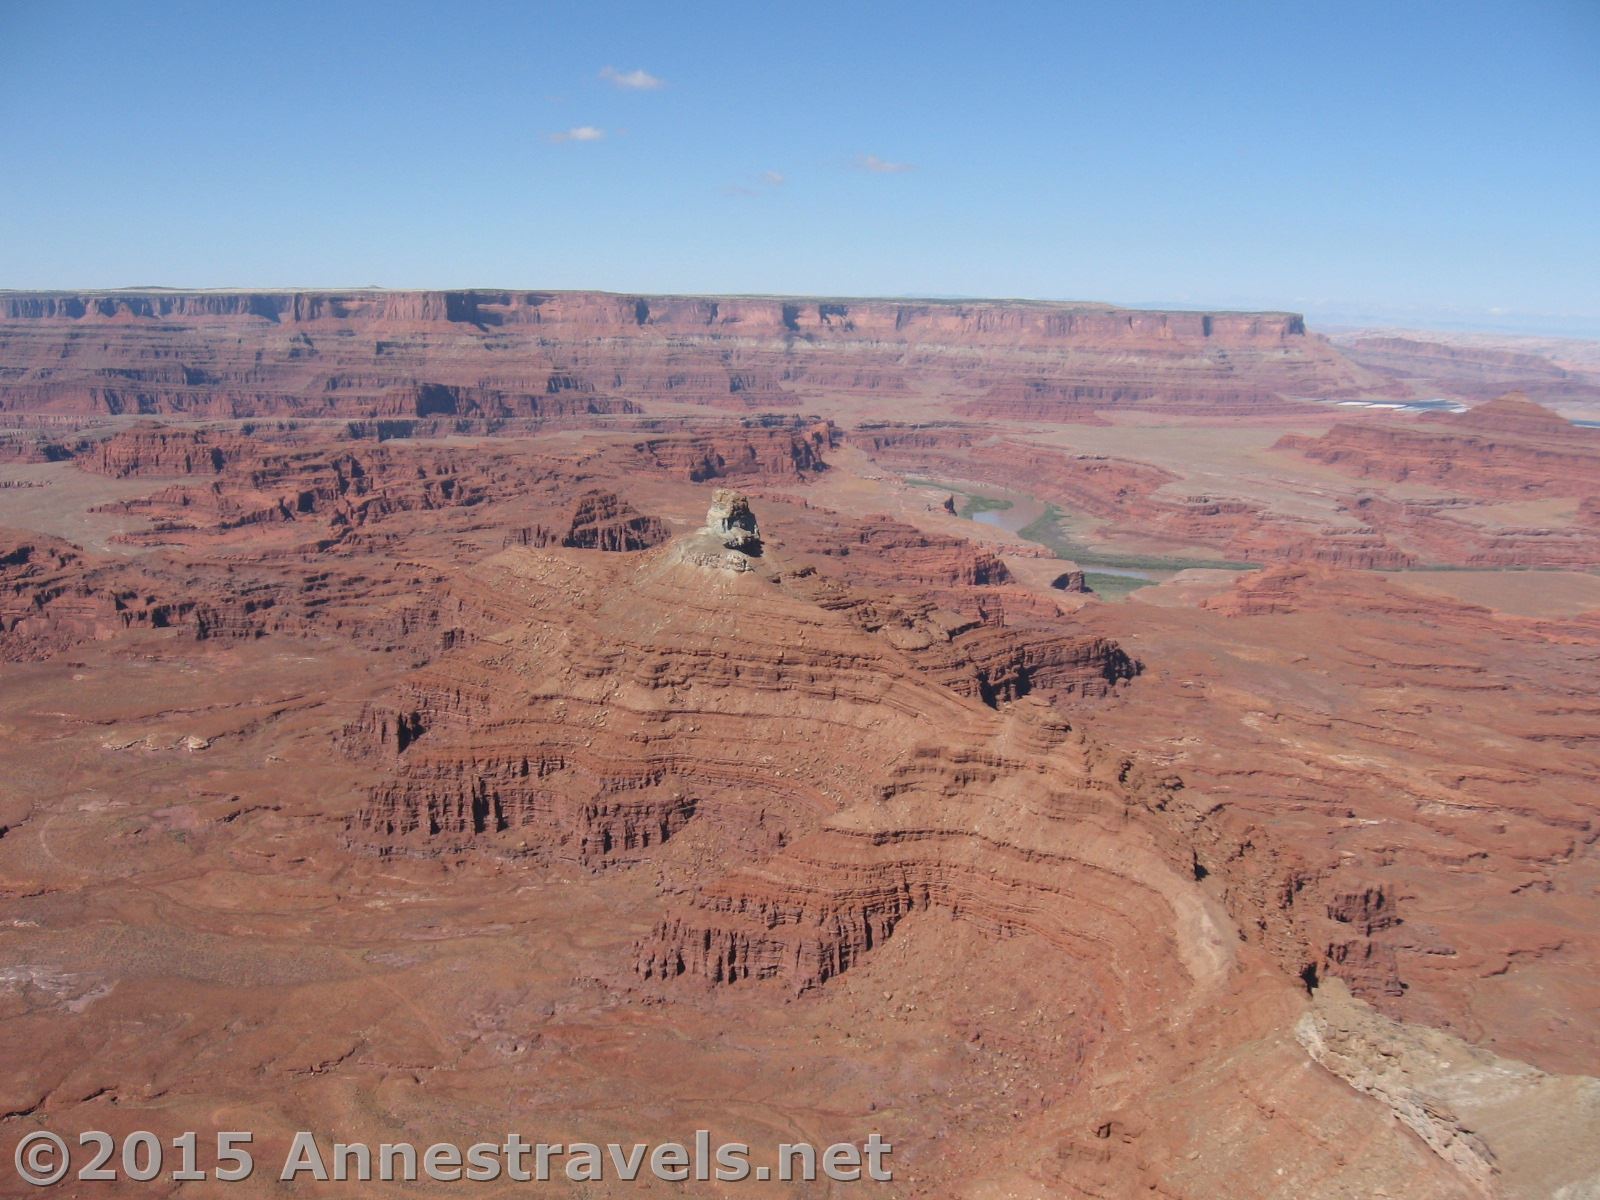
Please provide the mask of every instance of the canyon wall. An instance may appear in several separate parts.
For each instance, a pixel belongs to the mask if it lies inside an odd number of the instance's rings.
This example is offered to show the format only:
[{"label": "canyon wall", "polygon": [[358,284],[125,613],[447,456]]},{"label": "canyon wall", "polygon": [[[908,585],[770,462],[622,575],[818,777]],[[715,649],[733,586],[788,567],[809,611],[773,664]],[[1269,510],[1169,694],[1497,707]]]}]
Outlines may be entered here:
[{"label": "canyon wall", "polygon": [[1586,496],[1600,493],[1600,430],[1577,425],[1515,392],[1461,413],[1431,413],[1407,423],[1341,423],[1316,438],[1287,434],[1276,446],[1363,478],[1444,485],[1463,493],[1497,499],[1516,499],[1539,496]]},{"label": "canyon wall", "polygon": [[[1512,389],[1523,391],[1537,402],[1590,409],[1600,406],[1600,374],[1589,365],[1560,362],[1538,338],[1505,338],[1502,345],[1489,335],[1431,335],[1424,333],[1369,332],[1337,335],[1334,340],[1344,354],[1364,369],[1419,397],[1446,395],[1469,401],[1486,401]],[[1532,353],[1513,348],[1530,343],[1548,352]]]},{"label": "canyon wall", "polygon": [[1290,313],[1159,312],[1083,304],[627,296],[576,292],[153,292],[0,293],[0,413],[185,414],[218,419],[272,416],[517,419],[545,422],[597,421],[677,404],[740,410],[790,408],[821,396],[872,395],[912,402],[937,386],[941,400],[1026,419],[1079,421],[1100,408],[1155,406],[1193,412],[1270,409],[1287,397],[1355,394],[1372,381]]}]

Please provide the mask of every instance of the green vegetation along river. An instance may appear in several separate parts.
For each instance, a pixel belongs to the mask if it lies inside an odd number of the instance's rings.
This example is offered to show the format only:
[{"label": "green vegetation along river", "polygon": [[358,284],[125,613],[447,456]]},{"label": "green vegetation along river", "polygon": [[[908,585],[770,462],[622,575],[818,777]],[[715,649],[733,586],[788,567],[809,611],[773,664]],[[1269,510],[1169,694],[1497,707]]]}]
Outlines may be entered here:
[{"label": "green vegetation along river", "polygon": [[1193,568],[1237,570],[1255,569],[1259,564],[1236,561],[1175,556],[1119,554],[1094,549],[1075,539],[1070,532],[1071,516],[1056,505],[1026,493],[1002,489],[975,491],[968,486],[908,477],[907,484],[944,492],[958,497],[957,515],[1000,529],[1048,548],[1056,557],[1072,561],[1084,570],[1087,586],[1107,599],[1120,599],[1137,588],[1161,582],[1180,571]]}]

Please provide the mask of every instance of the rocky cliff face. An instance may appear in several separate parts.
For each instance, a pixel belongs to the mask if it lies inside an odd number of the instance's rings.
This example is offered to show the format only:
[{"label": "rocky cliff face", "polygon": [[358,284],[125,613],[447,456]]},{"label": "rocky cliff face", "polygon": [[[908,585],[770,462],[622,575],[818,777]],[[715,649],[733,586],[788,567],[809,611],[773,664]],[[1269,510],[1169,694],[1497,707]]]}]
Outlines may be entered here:
[{"label": "rocky cliff face", "polygon": [[[1594,754],[1576,733],[1593,715],[1571,689],[1596,661],[1600,627],[1591,617],[1535,622],[1413,592],[1362,572],[1297,563],[1250,574],[1193,613],[1149,612],[1141,645],[1166,663],[1159,677],[1139,680],[1140,708],[1111,708],[1094,719],[1097,730],[1157,755],[1185,784],[1159,799],[1158,815],[1176,835],[1173,854],[1193,854],[1197,877],[1217,883],[1241,928],[1312,984],[1331,976],[1393,1016],[1439,1024],[1469,1038],[1495,1024],[1503,1051],[1558,1070],[1589,1070],[1600,1043],[1544,1045],[1539,1018],[1520,1009],[1522,987],[1477,989],[1515,960],[1532,990],[1577,987],[1561,912],[1582,902],[1586,866],[1571,874],[1556,863],[1585,861],[1600,829],[1584,778]],[[1240,665],[1229,684],[1199,683],[1197,645],[1226,648]],[[1494,922],[1479,923],[1465,898],[1485,876],[1501,879]],[[1472,769],[1440,771],[1412,758],[1425,744],[1433,762],[1475,760]],[[1209,751],[1191,753],[1182,730],[1202,723]],[[1294,687],[1307,671],[1328,682],[1314,694]],[[1469,813],[1498,813],[1494,833],[1476,826]],[[1509,725],[1503,718],[1512,703],[1526,715]]]},{"label": "rocky cliff face", "polygon": [[[977,438],[971,428],[875,427],[856,436],[875,460],[902,475],[976,480],[1003,489],[1025,478],[1034,494],[1071,513],[1100,518],[1102,534],[1156,535],[1178,545],[1206,545],[1228,559],[1268,563],[1286,561],[1383,570],[1419,565],[1589,567],[1600,560],[1584,505],[1600,488],[1600,431],[1583,428],[1522,399],[1510,397],[1464,414],[1428,415],[1407,424],[1339,423],[1320,436],[1288,435],[1278,438],[1274,449],[1298,453],[1362,479],[1435,484],[1456,494],[1428,500],[1399,499],[1356,486],[1321,519],[1273,510],[1253,499],[1175,492],[1176,475],[1148,463],[1108,455],[1073,453],[1015,437]],[[1513,524],[1504,517],[1474,521],[1468,497],[1501,500],[1562,496],[1581,499],[1574,522],[1537,526]]]},{"label": "rocky cliff face", "polygon": [[974,345],[988,341],[1033,341],[1078,337],[1124,342],[1216,339],[1239,343],[1280,344],[1285,338],[1306,336],[1303,319],[1292,313],[1155,312],[1082,304],[977,301],[973,302],[827,301],[775,298],[652,297],[583,292],[173,292],[122,292],[96,293],[0,293],[0,318],[9,321],[67,321],[95,325],[103,322],[253,320],[285,325],[332,323],[412,325],[452,324],[491,328],[537,326],[546,331],[597,330],[621,336],[732,330],[754,335],[876,339],[907,332]]},{"label": "rocky cliff face", "polygon": [[718,478],[803,478],[826,468],[825,454],[835,443],[837,433],[829,421],[765,419],[741,421],[734,430],[652,437],[633,444],[633,454],[641,467],[696,483]]},{"label": "rocky cliff face", "polygon": [[[1506,485],[1568,470],[1542,454],[1587,453],[1541,411],[1503,403],[1460,418],[1358,423],[1428,435],[1459,473],[1419,486],[1270,450],[1294,396],[1346,370],[1292,323],[1028,305],[888,305],[501,294],[195,295],[30,300],[1,322],[0,393],[27,407],[98,387],[188,412],[151,419],[25,410],[0,415],[0,822],[0,1062],[0,1159],[23,1127],[195,1127],[244,1104],[279,1131],[366,1110],[404,1127],[494,1128],[509,1097],[532,1097],[557,1131],[715,1127],[759,1144],[780,1128],[826,1143],[879,1128],[896,1142],[908,1196],[1018,1196],[1547,1197],[1595,1176],[1600,938],[1594,931],[1600,594],[1586,571],[1376,575],[1409,564],[1597,563],[1600,495]],[[1071,532],[1137,554],[1207,547],[1266,569],[1184,571],[1121,602],[1084,593],[1084,572],[940,502],[967,487],[1023,492],[1072,513]],[[1333,409],[1300,405],[1297,429],[1347,424]],[[280,416],[197,418],[262,404]]]},{"label": "rocky cliff face", "polygon": [[645,550],[666,540],[669,534],[659,519],[642,514],[615,494],[596,489],[582,494],[575,505],[569,528],[560,544],[568,547],[619,552]]},{"label": "rocky cliff face", "polygon": [[[401,513],[464,511],[526,493],[570,496],[596,475],[622,469],[670,479],[802,480],[826,468],[824,453],[832,442],[833,426],[797,418],[732,423],[709,431],[666,433],[641,441],[622,438],[587,453],[563,445],[531,458],[509,442],[476,448],[403,438],[376,444],[360,439],[332,439],[292,424],[281,430],[140,427],[102,439],[78,438],[55,443],[61,456],[82,470],[119,479],[142,478],[170,481],[145,495],[108,503],[103,510],[148,519],[153,526],[121,535],[120,540],[147,545],[221,538],[268,526],[318,527],[339,538]],[[582,512],[568,512],[558,537],[601,548],[644,548],[665,536],[659,525],[613,505],[602,488]]]},{"label": "rocky cliff face", "polygon": [[1364,478],[1439,484],[1467,494],[1503,499],[1548,495],[1588,495],[1600,491],[1600,431],[1577,426],[1520,395],[1506,395],[1461,414],[1429,414],[1407,425],[1392,421],[1379,425],[1362,422],[1337,425],[1319,437],[1285,436],[1277,446]]},{"label": "rocky cliff face", "polygon": [[714,493],[707,514],[705,530],[726,548],[748,555],[760,555],[761,541],[757,521],[752,511],[747,497],[733,489],[719,488]]},{"label": "rocky cliff face", "polygon": [[1366,380],[1294,314],[1153,312],[1083,305],[984,302],[950,303],[621,296],[592,293],[478,292],[152,293],[0,294],[0,412],[187,414],[238,418],[280,415],[403,418],[454,417],[579,422],[671,406],[783,410],[848,395],[908,396],[938,388],[1012,416],[1075,420],[1096,408],[1154,405],[1185,411],[1253,409],[1289,396],[1346,394]]},{"label": "rocky cliff face", "polygon": [[227,561],[180,562],[161,554],[137,559],[93,554],[58,538],[0,529],[0,662],[46,661],[78,646],[154,631],[191,641],[251,640],[274,634],[308,637],[331,636],[378,650],[407,652],[449,643],[460,631],[451,627],[448,598],[435,591],[441,576],[435,568],[404,562],[373,570],[372,563],[328,562],[314,547],[282,554],[267,566],[241,572]]},{"label": "rocky cliff face", "polygon": [[1249,561],[1304,561],[1376,569],[1412,566],[1418,558],[1409,548],[1391,543],[1356,511],[1338,525],[1270,512],[1257,501],[1208,495],[1172,495],[1170,487],[1178,477],[1151,464],[1105,455],[1077,454],[1009,438],[977,440],[969,430],[890,431],[885,428],[864,439],[876,460],[905,474],[974,479],[1003,489],[1024,478],[1037,495],[1069,512],[1102,518],[1105,532],[1136,531],[1184,545],[1209,545],[1226,558]]},{"label": "rocky cliff face", "polygon": [[165,602],[152,598],[147,580],[95,564],[77,547],[59,539],[7,529],[0,532],[0,659],[13,662],[44,658],[73,644],[110,638],[132,627],[160,628],[189,619],[195,606],[193,600]]},{"label": "rocky cliff face", "polygon": [[[617,568],[531,547],[510,549],[483,566],[484,594],[518,597],[515,611],[528,613],[529,631],[511,660],[500,642],[470,645],[419,675],[389,716],[375,715],[359,727],[372,732],[370,753],[383,760],[399,729],[413,730],[394,780],[378,787],[350,833],[358,844],[431,855],[483,840],[504,846],[514,832],[517,849],[600,865],[611,855],[657,844],[710,802],[695,790],[721,795],[734,787],[771,791],[754,765],[741,762],[735,725],[772,730],[771,720],[795,722],[785,740],[810,725],[813,705],[865,706],[888,685],[995,708],[1031,695],[1061,699],[1105,694],[1137,672],[1127,655],[1105,639],[1072,635],[1057,613],[1052,625],[1007,622],[997,609],[986,618],[954,616],[917,591],[923,579],[954,587],[948,576],[892,566],[929,549],[903,539],[883,541],[859,553],[887,564],[863,573],[855,556],[822,575],[783,545],[775,553],[763,546],[748,499],[729,489],[717,489],[703,529]],[[506,684],[508,670],[519,676],[547,678],[555,691],[526,718],[527,696]],[[797,777],[793,785],[812,798],[788,797],[773,811],[770,837],[814,800],[814,787]],[[562,631],[535,616],[555,593],[566,596]],[[483,737],[521,748],[512,754],[486,748]],[[672,613],[666,628],[645,616]]]},{"label": "rocky cliff face", "polygon": [[1334,339],[1342,352],[1362,368],[1419,397],[1454,396],[1470,402],[1487,401],[1514,389],[1523,392],[1541,404],[1600,405],[1600,373],[1562,365],[1547,355],[1524,352],[1502,346],[1475,344],[1470,335],[1448,340],[1422,335],[1367,334],[1342,334]]},{"label": "rocky cliff face", "polygon": [[[1398,793],[1390,755],[1427,727],[1412,710],[1374,707],[1402,676],[1437,703],[1457,696],[1469,739],[1496,708],[1493,696],[1475,696],[1469,650],[1500,638],[1495,617],[1371,586],[1360,573],[1292,566],[1250,577],[1208,610],[1140,622],[1162,657],[1154,678],[1094,691],[972,686],[991,638],[1053,637],[1106,661],[1120,651],[1093,638],[1113,617],[1043,627],[965,621],[913,594],[939,544],[868,537],[846,556],[786,544],[790,518],[762,519],[767,544],[746,570],[726,571],[672,543],[633,557],[513,548],[477,567],[472,592],[496,597],[496,633],[437,657],[351,730],[350,749],[385,772],[346,827],[350,846],[390,858],[479,854],[600,871],[643,860],[677,864],[663,913],[637,940],[631,965],[640,986],[672,1006],[705,991],[811,997],[869,972],[926,923],[971,930],[988,945],[1023,944],[1077,1030],[1060,1070],[1096,1078],[1126,1070],[1138,1085],[1109,1089],[1064,1172],[1079,1180],[1159,1145],[1159,1112],[1193,1104],[1194,1066],[1225,1016],[1230,1056],[1266,1037],[1276,1012],[1311,1003],[1303,1047],[1339,1077],[1364,1081],[1383,1051],[1351,1048],[1307,993],[1335,977],[1389,1013],[1469,1028],[1472,971],[1493,969],[1523,936],[1478,921],[1461,906],[1477,875],[1462,868],[1482,853],[1516,881],[1537,876],[1569,840],[1592,841],[1593,817],[1572,768],[1548,775],[1544,798],[1513,813],[1516,849],[1484,830],[1461,846],[1449,801],[1514,805],[1516,750],[1483,779],[1411,777]],[[1407,1086],[1372,1084],[1450,1173],[1480,1172],[1505,1128],[1471,1142],[1467,1118],[1417,1106]],[[1551,626],[1519,670],[1552,700],[1570,686],[1573,647],[1592,653],[1593,629]],[[1296,700],[1279,661],[1311,647],[1323,665],[1366,645],[1365,672]],[[1526,921],[1559,923],[1580,880],[1562,878],[1516,902]],[[1455,651],[1454,670],[1402,660],[1397,646],[1419,630]],[[1584,987],[1559,952],[1528,968],[1558,988]],[[1362,633],[1321,651],[1312,632],[1331,613]],[[740,507],[725,495],[703,535],[721,547],[722,517]],[[1552,711],[1525,738],[1557,737],[1566,719]],[[1234,665],[1201,673],[1195,664],[1224,644]],[[1014,666],[1049,675],[1050,659],[1023,652]],[[1407,1037],[1396,1021],[1362,1017],[1393,1040]],[[820,529],[837,518],[810,509],[806,518]],[[979,593],[1013,586],[998,581],[964,585]],[[1350,760],[1352,738],[1374,762]]]}]

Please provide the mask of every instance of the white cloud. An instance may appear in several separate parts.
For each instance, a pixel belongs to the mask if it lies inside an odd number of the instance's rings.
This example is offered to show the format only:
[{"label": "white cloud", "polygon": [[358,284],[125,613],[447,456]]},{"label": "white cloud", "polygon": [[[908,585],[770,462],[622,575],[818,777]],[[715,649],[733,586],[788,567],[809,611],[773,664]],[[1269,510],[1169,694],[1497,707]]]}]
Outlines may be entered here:
[{"label": "white cloud", "polygon": [[604,130],[593,126],[586,125],[574,127],[565,131],[548,134],[546,139],[554,143],[579,142],[590,142],[602,140],[606,135]]},{"label": "white cloud", "polygon": [[599,72],[599,77],[620,88],[631,90],[656,90],[664,86],[664,80],[642,69],[623,72],[611,66],[606,66]]},{"label": "white cloud", "polygon": [[915,169],[912,164],[889,161],[883,159],[875,155],[868,154],[856,156],[855,165],[859,168],[873,173],[888,174],[906,173]]},{"label": "white cloud", "polygon": [[785,175],[781,172],[774,170],[767,170],[762,172],[760,177],[762,182],[769,186],[776,187],[782,186],[786,181]]}]

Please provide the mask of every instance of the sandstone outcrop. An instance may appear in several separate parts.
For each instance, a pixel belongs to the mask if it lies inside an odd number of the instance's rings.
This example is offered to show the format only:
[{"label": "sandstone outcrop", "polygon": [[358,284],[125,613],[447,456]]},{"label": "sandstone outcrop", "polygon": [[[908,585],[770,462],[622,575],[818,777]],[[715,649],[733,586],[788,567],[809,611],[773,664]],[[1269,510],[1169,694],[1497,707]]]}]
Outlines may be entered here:
[{"label": "sandstone outcrop", "polygon": [[[1571,964],[1585,953],[1571,935],[1567,913],[1583,903],[1582,862],[1600,832],[1600,822],[1586,778],[1595,755],[1580,731],[1593,719],[1592,704],[1574,700],[1574,687],[1595,662],[1600,625],[1587,618],[1533,621],[1424,595],[1361,572],[1299,563],[1249,574],[1198,610],[1148,609],[1141,614],[1141,649],[1165,660],[1158,678],[1147,672],[1128,693],[1134,708],[1110,707],[1094,714],[1094,730],[1169,766],[1185,785],[1161,798],[1158,813],[1175,831],[1171,852],[1221,891],[1239,926],[1313,986],[1333,975],[1389,1016],[1434,1025],[1473,1041],[1493,1026],[1499,1051],[1551,1070],[1593,1074],[1600,1043],[1586,1033],[1555,1038],[1533,993],[1590,994]],[[1487,878],[1497,878],[1494,920],[1480,921],[1467,897]],[[1202,646],[1225,647],[1239,666],[1207,681]],[[1121,623],[1098,610],[1083,619],[1109,633]],[[1194,749],[1183,731],[1204,724],[1206,750]],[[1296,685],[1309,671],[1327,682],[1313,693]]]},{"label": "sandstone outcrop", "polygon": [[[304,1127],[380,1142],[398,1130],[495,1129],[524,1101],[549,1136],[642,1139],[707,1127],[747,1141],[892,1139],[898,1195],[1462,1200],[1579,1194],[1593,1176],[1600,1048],[1596,895],[1600,496],[1543,479],[1587,438],[1520,404],[1415,420],[1299,403],[1375,383],[1289,317],[1135,313],[1086,306],[614,297],[540,293],[172,293],[6,297],[0,327],[0,592],[0,929],[0,1161],[26,1128],[212,1129],[219,1113],[250,1112],[264,1162]],[[1271,448],[1285,427],[1405,429],[1456,464],[1435,482],[1360,473]],[[1131,598],[1074,596],[1101,553],[1152,576]],[[939,500],[992,489],[1014,505],[962,520]],[[1267,564],[1178,570],[1197,554]]]},{"label": "sandstone outcrop", "polygon": [[732,432],[694,433],[655,437],[633,444],[633,454],[641,468],[667,473],[690,483],[720,478],[803,478],[826,468],[825,455],[837,436],[830,421],[769,418],[741,420]]},{"label": "sandstone outcrop", "polygon": [[[828,579],[809,567],[786,569],[768,562],[747,498],[731,489],[716,489],[704,528],[642,557],[642,562],[604,571],[545,556],[535,547],[509,550],[485,565],[488,594],[523,596],[529,613],[541,610],[537,597],[560,590],[579,623],[550,643],[532,626],[517,673],[531,678],[559,668],[546,657],[560,655],[563,696],[585,679],[611,696],[624,663],[631,722],[652,711],[651,690],[706,690],[693,711],[711,713],[733,702],[739,686],[766,695],[781,713],[811,697],[846,695],[851,675],[864,671],[864,687],[879,658],[943,694],[997,707],[1031,694],[1060,698],[1103,695],[1137,668],[1114,644],[1043,626],[1007,624],[998,611],[983,619],[952,616],[913,592],[920,573],[894,575],[893,562],[919,549],[889,541],[874,549],[879,571],[864,576],[847,569]],[[754,778],[717,754],[702,762],[680,719],[659,734],[683,742],[668,767],[652,753],[633,771],[616,745],[605,758],[589,752],[590,736],[557,706],[524,727],[519,751],[482,757],[474,728],[500,741],[512,736],[500,711],[520,712],[527,700],[497,683],[508,666],[505,645],[466,645],[443,669],[477,682],[434,685],[431,668],[392,717],[372,716],[365,725],[378,745],[395,745],[398,730],[427,731],[406,735],[401,777],[378,789],[351,832],[356,842],[430,852],[538,824],[546,853],[572,854],[585,863],[602,863],[608,854],[660,843],[695,810],[689,774],[706,772],[719,790]],[[683,629],[648,646],[626,633],[660,588],[706,592],[678,618]],[[701,628],[722,630],[726,621],[746,631],[745,661],[712,651]],[[583,803],[552,813],[551,773],[574,771],[589,781],[576,787]],[[774,613],[745,588],[774,588],[781,601]],[[854,649],[847,652],[811,643],[824,630]],[[618,808],[606,795],[641,791],[632,807]],[[695,571],[731,572],[727,582],[696,581]],[[627,826],[589,827],[604,812]],[[579,820],[580,828],[551,829],[552,820]],[[893,596],[880,591],[886,577],[903,590]],[[781,642],[764,643],[763,620]]]},{"label": "sandstone outcrop", "polygon": [[1082,593],[1088,591],[1083,570],[1073,569],[1057,574],[1051,581],[1050,586],[1055,589],[1070,592]]},{"label": "sandstone outcrop", "polygon": [[[1578,1196],[1600,1184],[1600,1155],[1588,1137],[1588,1126],[1600,1112],[1600,1080],[1548,1074],[1517,1061],[1501,1058],[1446,1034],[1404,1026],[1378,1016],[1336,986],[1329,986],[1296,1025],[1296,1036],[1316,1061],[1363,1093],[1377,1098],[1442,1159],[1454,1166],[1483,1196]],[[1536,1124],[1526,1118],[1535,1111],[1542,1117]]]},{"label": "sandstone outcrop", "polygon": [[1410,560],[1467,567],[1563,567],[1590,569],[1600,562],[1600,536],[1580,521],[1567,526],[1541,525],[1537,526],[1489,525],[1472,521],[1472,506],[1456,498],[1429,500],[1398,500],[1365,491],[1352,499],[1351,514],[1378,532],[1386,542],[1414,548]]},{"label": "sandstone outcrop", "polygon": [[594,488],[580,496],[575,505],[567,532],[561,539],[560,544],[567,547],[621,552],[645,550],[666,540],[669,535],[659,519],[642,514],[614,493]]},{"label": "sandstone outcrop", "polygon": [[415,563],[387,564],[331,559],[314,548],[273,558],[253,570],[241,571],[229,561],[178,561],[163,554],[130,559],[91,554],[58,538],[0,530],[0,661],[48,660],[73,647],[153,631],[197,641],[261,638],[270,634],[332,636],[377,650],[409,650],[449,643],[461,635],[448,619],[449,600],[433,590],[440,582],[439,570]]},{"label": "sandstone outcrop", "polygon": [[1468,495],[1496,499],[1554,496],[1581,496],[1577,523],[1568,527],[1473,523],[1468,502],[1460,496],[1431,500],[1394,499],[1357,486],[1322,521],[1269,509],[1254,499],[1174,492],[1175,476],[1151,465],[1103,455],[1076,454],[1010,439],[980,442],[964,431],[878,432],[872,440],[874,459],[906,475],[972,479],[1003,489],[1026,477],[1036,494],[1068,511],[1101,519],[1101,535],[1154,535],[1174,545],[1209,546],[1217,555],[1244,562],[1302,561],[1379,570],[1426,565],[1475,566],[1588,567],[1600,562],[1600,548],[1585,525],[1582,505],[1600,482],[1600,431],[1582,429],[1524,401],[1496,401],[1472,414],[1423,417],[1414,432],[1352,423],[1338,425],[1318,439],[1286,434],[1275,445],[1366,478],[1416,482],[1424,477]]},{"label": "sandstone outcrop", "polygon": [[[1145,312],[1091,305],[644,297],[590,293],[470,292],[0,293],[0,412],[191,414],[215,418],[276,416],[529,418],[598,423],[649,405],[794,410],[798,396],[907,395],[934,384],[953,384],[977,405],[1076,420],[1097,407],[1152,406],[1180,411],[1244,411],[1294,396],[1346,394],[1368,378],[1290,313]],[[950,351],[979,352],[986,365],[970,373]]]},{"label": "sandstone outcrop", "polygon": [[1333,339],[1342,352],[1366,371],[1393,381],[1396,386],[1417,397],[1453,396],[1468,401],[1487,401],[1513,390],[1523,392],[1541,404],[1570,403],[1592,405],[1600,402],[1600,373],[1554,362],[1550,356],[1482,343],[1491,340],[1462,335],[1450,340],[1424,334],[1404,335],[1368,333],[1338,335]]},{"label": "sandstone outcrop", "polygon": [[1406,425],[1393,418],[1384,424],[1341,423],[1316,439],[1290,434],[1279,441],[1278,449],[1297,451],[1308,458],[1364,478],[1446,485],[1459,492],[1501,499],[1546,495],[1588,495],[1600,490],[1600,430],[1579,427],[1519,395],[1506,395],[1461,414],[1428,414]]},{"label": "sandstone outcrop", "polygon": [[0,660],[17,661],[45,658],[76,643],[106,639],[131,626],[163,627],[189,617],[194,603],[164,603],[153,599],[132,574],[96,565],[79,548],[54,537],[14,530],[0,530]]},{"label": "sandstone outcrop", "polygon": [[720,542],[724,548],[755,556],[761,553],[761,540],[755,516],[752,512],[747,497],[733,489],[719,488],[714,493],[707,514],[705,530]]}]

